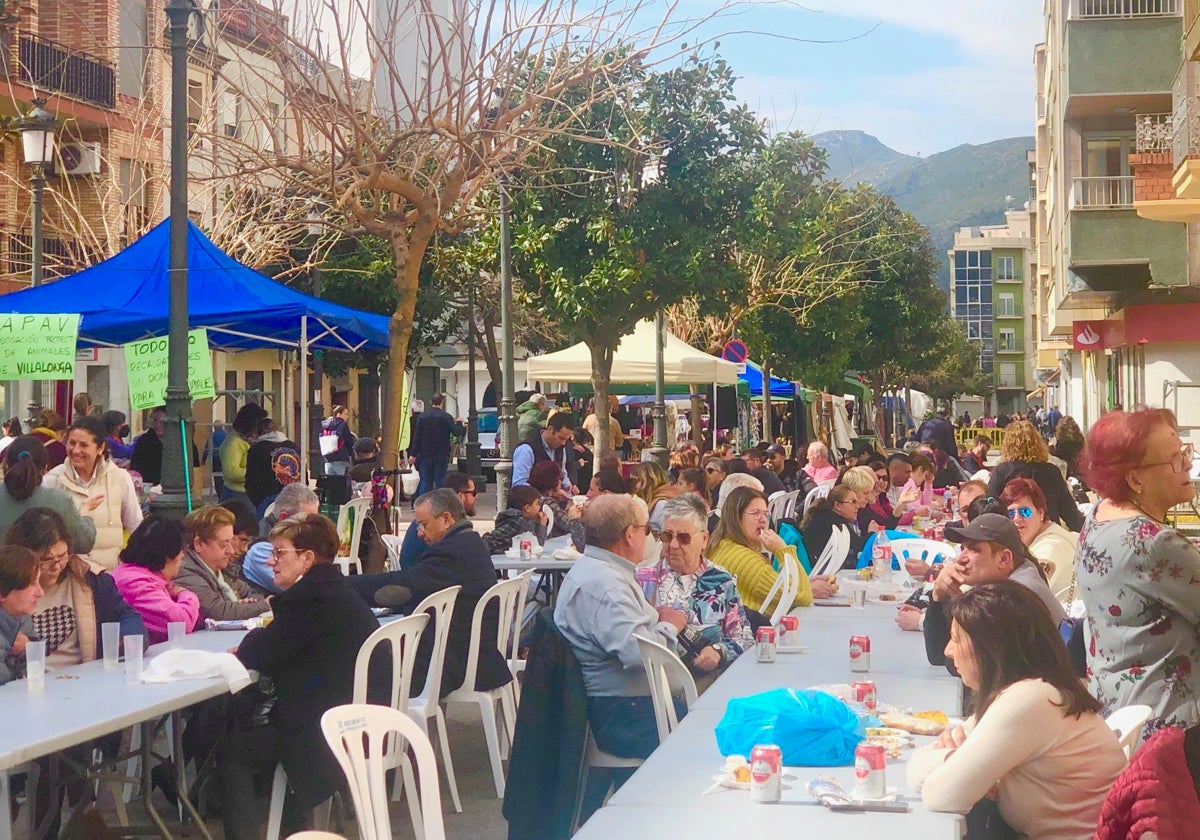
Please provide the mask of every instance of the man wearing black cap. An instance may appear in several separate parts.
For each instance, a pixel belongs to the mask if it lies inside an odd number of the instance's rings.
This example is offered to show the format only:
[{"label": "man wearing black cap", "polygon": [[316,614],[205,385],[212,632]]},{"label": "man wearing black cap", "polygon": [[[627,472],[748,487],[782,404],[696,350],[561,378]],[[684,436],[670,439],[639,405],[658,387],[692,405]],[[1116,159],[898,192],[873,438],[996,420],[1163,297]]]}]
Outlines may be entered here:
[{"label": "man wearing black cap", "polygon": [[759,479],[763,484],[764,492],[768,497],[777,492],[784,492],[786,488],[782,481],[770,467],[764,465],[764,458],[761,450],[753,448],[742,452],[741,457],[745,461],[748,473]]},{"label": "man wearing black cap", "polygon": [[963,586],[976,586],[1008,579],[1026,586],[1045,603],[1056,626],[1067,616],[1050,589],[1036,560],[1024,545],[1014,524],[1004,514],[986,513],[974,518],[964,527],[946,527],[945,532],[946,540],[963,544],[961,554],[955,562],[946,564],[935,581],[931,595],[933,602],[926,612],[924,628],[927,657],[932,665],[945,664],[950,672],[956,674],[952,661],[945,658],[944,651],[950,636],[950,623],[947,606],[949,601],[961,594]]}]

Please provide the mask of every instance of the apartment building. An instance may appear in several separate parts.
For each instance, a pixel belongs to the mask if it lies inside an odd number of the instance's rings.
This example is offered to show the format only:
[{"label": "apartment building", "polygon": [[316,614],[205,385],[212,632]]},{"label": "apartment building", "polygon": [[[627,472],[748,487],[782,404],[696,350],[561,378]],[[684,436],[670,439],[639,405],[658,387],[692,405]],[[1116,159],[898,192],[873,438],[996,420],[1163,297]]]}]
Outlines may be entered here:
[{"label": "apartment building", "polygon": [[1004,224],[961,229],[954,237],[953,248],[949,250],[951,312],[963,325],[969,340],[978,346],[981,370],[993,375],[993,389],[989,403],[992,413],[1023,413],[1027,405],[1027,393],[1034,381],[1032,320],[1026,304],[1035,264],[1030,212],[1026,210],[1009,210]]},{"label": "apartment building", "polygon": [[1194,218],[1179,187],[1188,186],[1186,142],[1178,159],[1172,145],[1187,117],[1180,114],[1196,94],[1182,51],[1183,0],[1046,0],[1044,43],[1035,48],[1036,124],[1034,228],[1037,265],[1034,294],[1037,376],[1047,398],[1087,427],[1113,405],[1154,404],[1177,408],[1178,382],[1200,382],[1200,347],[1191,300],[1199,300]]}]

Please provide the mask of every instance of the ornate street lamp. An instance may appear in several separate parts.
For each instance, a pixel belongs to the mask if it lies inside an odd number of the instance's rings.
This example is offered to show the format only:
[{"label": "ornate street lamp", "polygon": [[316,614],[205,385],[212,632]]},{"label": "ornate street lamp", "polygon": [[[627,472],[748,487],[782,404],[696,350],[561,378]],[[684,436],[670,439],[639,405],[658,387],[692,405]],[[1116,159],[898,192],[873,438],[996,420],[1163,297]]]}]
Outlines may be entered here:
[{"label": "ornate street lamp", "polygon": [[36,287],[42,283],[43,275],[43,198],[45,183],[45,166],[53,162],[55,150],[55,135],[56,121],[54,115],[44,109],[45,101],[41,99],[34,99],[34,109],[18,122],[18,129],[21,134],[24,162],[31,167],[32,207],[31,284]]}]

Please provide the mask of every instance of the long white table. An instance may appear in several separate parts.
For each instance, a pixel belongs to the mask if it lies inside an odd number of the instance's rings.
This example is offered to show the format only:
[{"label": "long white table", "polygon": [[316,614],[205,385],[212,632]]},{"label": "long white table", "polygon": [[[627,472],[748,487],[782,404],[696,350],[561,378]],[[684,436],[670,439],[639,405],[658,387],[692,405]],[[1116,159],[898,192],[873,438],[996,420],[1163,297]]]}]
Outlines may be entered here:
[{"label": "long white table", "polygon": [[[958,840],[964,828],[961,816],[929,812],[905,782],[905,760],[911,751],[887,762],[887,782],[912,809],[906,814],[864,813],[834,813],[819,805],[807,791],[807,783],[818,774],[829,773],[850,792],[854,784],[854,767],[820,768],[786,768],[782,802],[770,805],[754,804],[746,791],[724,789],[702,796],[723,764],[714,733],[730,699],[782,687],[803,688],[819,684],[849,683],[865,677],[876,682],[880,702],[916,709],[938,709],[952,716],[961,714],[961,683],[927,662],[921,634],[901,631],[894,622],[896,604],[868,604],[866,609],[809,607],[799,610],[801,645],[808,648],[808,653],[780,654],[774,664],[758,664],[753,650],[739,658],[698,700],[679,726],[630,779],[575,835],[580,840],[609,840],[614,836],[711,836],[735,832],[739,835],[776,831],[847,840],[878,840],[882,837]],[[854,634],[872,637],[872,668],[866,675],[849,671],[848,640]],[[917,738],[918,746],[933,739]]]}]

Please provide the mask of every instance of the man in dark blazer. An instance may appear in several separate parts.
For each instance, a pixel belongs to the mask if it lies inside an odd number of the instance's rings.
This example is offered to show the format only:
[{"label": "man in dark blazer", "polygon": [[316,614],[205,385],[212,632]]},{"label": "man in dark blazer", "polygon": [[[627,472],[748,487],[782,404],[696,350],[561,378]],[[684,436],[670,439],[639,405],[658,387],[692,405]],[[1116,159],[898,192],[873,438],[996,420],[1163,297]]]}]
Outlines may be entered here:
[{"label": "man in dark blazer", "polygon": [[[414,526],[429,545],[416,564],[405,570],[374,575],[350,576],[349,583],[369,605],[391,607],[408,615],[425,597],[454,585],[463,587],[456,598],[448,636],[440,690],[440,697],[460,687],[464,679],[471,640],[471,626],[475,606],[487,590],[496,584],[497,578],[488,548],[467,517],[461,500],[454,490],[441,487],[417,498],[414,508]],[[484,692],[506,684],[513,678],[506,661],[495,644],[498,617],[495,603],[485,613],[475,689]],[[416,695],[424,682],[432,652],[434,635],[432,625],[422,636],[415,664],[412,694]]]}]

